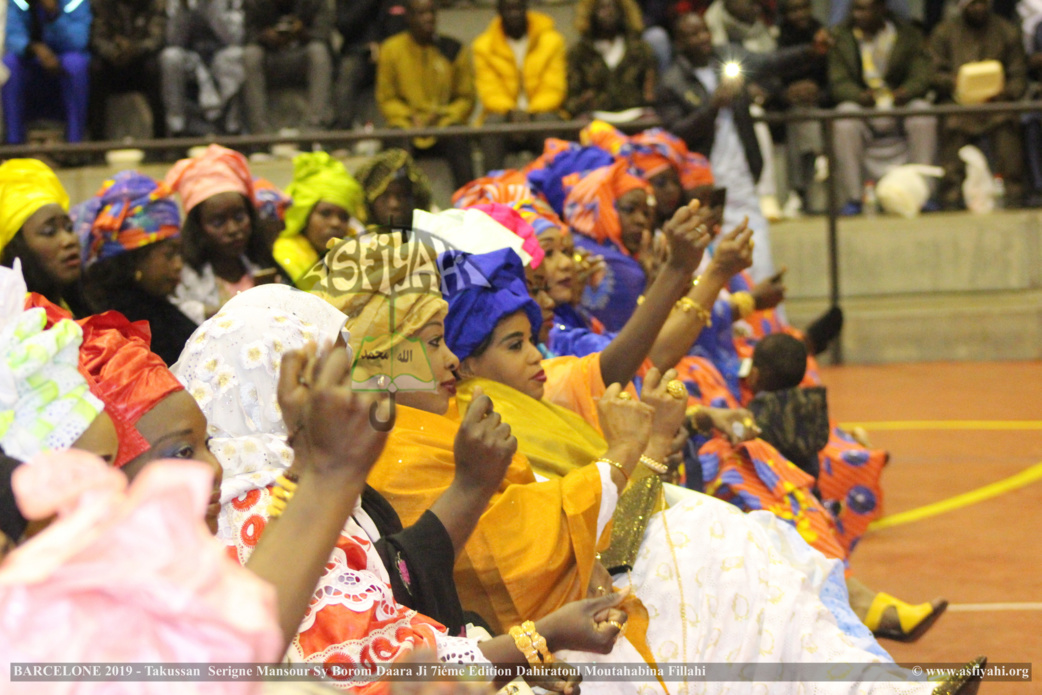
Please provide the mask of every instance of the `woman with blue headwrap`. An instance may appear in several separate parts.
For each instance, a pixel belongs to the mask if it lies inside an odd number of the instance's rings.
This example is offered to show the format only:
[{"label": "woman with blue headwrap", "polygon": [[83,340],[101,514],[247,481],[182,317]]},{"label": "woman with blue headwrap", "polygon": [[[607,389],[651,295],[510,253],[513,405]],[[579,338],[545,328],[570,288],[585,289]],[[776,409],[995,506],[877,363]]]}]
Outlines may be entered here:
[{"label": "woman with blue headwrap", "polygon": [[136,171],[123,171],[106,181],[92,198],[74,207],[71,213],[74,225],[87,250],[87,291],[96,311],[117,310],[132,321],[144,320],[149,323],[152,335],[151,349],[169,365],[174,363],[197,324],[168,300],[180,283],[183,266],[180,243],[181,216],[168,186]]},{"label": "woman with blue headwrap", "polygon": [[[640,544],[613,581],[618,589],[629,585],[648,611],[646,634],[626,635],[641,655],[652,654],[659,664],[681,662],[842,663],[864,665],[879,663],[894,680],[886,682],[870,669],[853,678],[864,692],[929,693],[934,687],[888,666],[893,664],[850,609],[841,564],[812,549],[793,527],[768,513],[734,514],[729,504],[697,493],[679,494],[648,483],[656,454],[682,418],[685,402],[654,369],[647,375],[642,396],[645,410],[654,410],[649,428],[629,430],[627,440],[619,440],[619,410],[633,403],[617,385],[608,386],[601,399],[599,421],[591,421],[546,400],[541,357],[532,342],[541,324],[541,314],[528,293],[520,260],[510,249],[477,256],[453,252],[442,260],[449,311],[446,321],[446,341],[461,360],[458,405],[464,417],[472,394],[480,386],[518,438],[519,449],[542,474],[567,476],[590,466],[605,466],[619,492],[631,493],[646,486],[654,504],[639,509],[649,520],[643,528],[622,495],[615,513],[612,547],[602,553],[605,562],[614,557],[616,540]],[[847,692],[849,683],[816,682],[817,692]],[[802,685],[773,683],[770,691],[796,692]],[[632,661],[632,655],[617,649],[605,661]],[[523,595],[526,589],[517,579],[507,590],[511,596]],[[622,411],[631,422],[647,417],[647,413]],[[482,583],[481,590],[495,595],[504,588]],[[499,534],[526,533],[517,528],[497,530]],[[712,628],[689,631],[690,627],[704,622]],[[755,615],[756,629],[746,629]]]}]

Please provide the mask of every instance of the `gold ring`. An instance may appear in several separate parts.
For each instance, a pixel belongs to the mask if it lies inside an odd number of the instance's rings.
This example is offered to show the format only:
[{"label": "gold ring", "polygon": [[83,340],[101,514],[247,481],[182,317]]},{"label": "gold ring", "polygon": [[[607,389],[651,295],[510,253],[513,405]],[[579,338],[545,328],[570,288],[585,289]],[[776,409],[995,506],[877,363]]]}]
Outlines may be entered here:
[{"label": "gold ring", "polygon": [[684,384],[680,380],[675,379],[668,381],[667,388],[667,392],[673,397],[677,399],[686,399],[688,395],[688,392]]},{"label": "gold ring", "polygon": [[750,252],[751,251],[754,249],[755,245],[755,244],[754,240],[750,238],[749,244],[748,244]]},{"label": "gold ring", "polygon": [[749,417],[747,417],[743,420],[743,424],[748,428],[753,428],[754,424],[753,418]]},{"label": "gold ring", "polygon": [[703,224],[699,224],[695,229],[695,230],[699,235],[703,235],[708,234],[709,231],[707,225]]},{"label": "gold ring", "polygon": [[618,395],[619,400],[630,400],[633,398],[632,397],[629,393],[625,391],[621,391]]},{"label": "gold ring", "polygon": [[608,620],[607,623],[615,627],[619,632],[620,637],[625,631],[625,624],[619,622],[615,620]]}]

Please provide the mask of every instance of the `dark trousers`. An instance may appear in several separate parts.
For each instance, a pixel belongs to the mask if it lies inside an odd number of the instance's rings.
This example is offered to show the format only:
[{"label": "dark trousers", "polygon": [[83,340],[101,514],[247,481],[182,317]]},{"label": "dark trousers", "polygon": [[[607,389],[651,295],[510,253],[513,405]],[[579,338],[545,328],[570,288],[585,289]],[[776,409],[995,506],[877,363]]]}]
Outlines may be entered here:
[{"label": "dark trousers", "polygon": [[3,60],[10,73],[9,79],[2,88],[2,98],[7,142],[13,144],[24,143],[26,138],[26,119],[54,110],[53,106],[56,102],[61,104],[67,124],[66,134],[68,142],[81,142],[86,131],[89,91],[89,53],[72,51],[58,55],[63,70],[56,76],[46,72],[35,57],[29,58],[6,53]]},{"label": "dark trousers", "polygon": [[439,137],[431,147],[422,149],[417,147],[412,143],[391,143],[390,146],[402,147],[410,152],[415,159],[426,158],[442,158],[446,160],[451,170],[455,187],[458,189],[475,178],[474,173],[471,145],[469,140],[465,138]]},{"label": "dark trousers", "polygon": [[[526,150],[535,152],[537,155],[542,153],[546,134],[490,135],[482,136],[480,143],[484,157],[484,168],[486,172],[502,169],[507,154]],[[554,112],[532,114],[532,121],[537,122],[552,122],[561,120]],[[487,114],[484,121],[486,125],[508,123],[506,114]]]},{"label": "dark trousers", "polygon": [[91,62],[91,91],[90,128],[92,139],[103,140],[105,136],[107,115],[107,100],[110,95],[131,92],[139,92],[143,94],[152,112],[153,128],[153,137],[160,138],[164,136],[165,128],[165,118],[162,100],[160,74],[158,58],[157,54],[151,54],[134,61],[130,66],[116,66],[96,57]]}]

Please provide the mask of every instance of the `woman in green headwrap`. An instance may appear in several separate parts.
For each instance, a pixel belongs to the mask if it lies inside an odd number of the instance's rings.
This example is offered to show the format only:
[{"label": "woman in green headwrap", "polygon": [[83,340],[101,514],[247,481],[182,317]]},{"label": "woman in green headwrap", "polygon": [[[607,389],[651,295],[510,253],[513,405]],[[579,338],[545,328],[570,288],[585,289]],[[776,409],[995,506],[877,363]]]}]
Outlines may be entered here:
[{"label": "woman in green headwrap", "polygon": [[343,164],[325,152],[301,153],[294,158],[294,178],[285,191],[293,200],[285,215],[285,227],[274,245],[273,256],[295,284],[325,253],[329,241],[356,234],[362,228],[366,218],[365,197],[361,185],[347,171]]},{"label": "woman in green headwrap", "polygon": [[409,153],[403,149],[394,148],[385,150],[363,163],[356,172],[356,177],[363,187],[368,208],[368,221],[372,226],[410,225],[414,209],[430,210],[432,196],[431,185],[425,173],[417,165]]}]

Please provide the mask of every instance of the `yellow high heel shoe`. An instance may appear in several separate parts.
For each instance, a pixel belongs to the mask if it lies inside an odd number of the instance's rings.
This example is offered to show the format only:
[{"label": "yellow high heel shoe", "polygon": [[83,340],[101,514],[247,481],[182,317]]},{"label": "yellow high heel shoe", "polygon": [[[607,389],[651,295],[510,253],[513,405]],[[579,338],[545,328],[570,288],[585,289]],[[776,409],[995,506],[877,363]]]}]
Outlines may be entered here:
[{"label": "yellow high heel shoe", "polygon": [[987,663],[987,657],[981,656],[964,666],[960,674],[949,676],[932,690],[932,695],[976,695],[984,674],[984,668]]},{"label": "yellow high heel shoe", "polygon": [[941,598],[929,603],[912,605],[883,592],[879,592],[875,596],[864,618],[864,624],[878,637],[904,642],[914,642],[930,628],[947,608],[948,602]]}]

